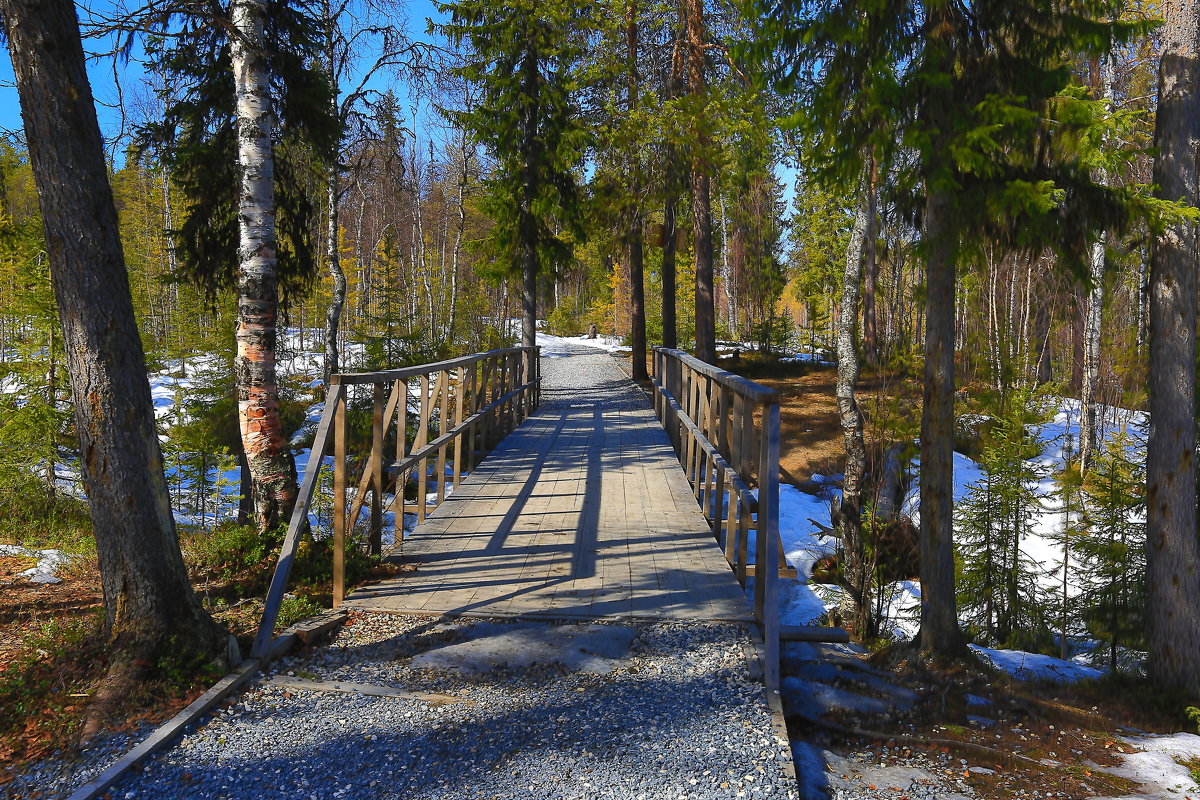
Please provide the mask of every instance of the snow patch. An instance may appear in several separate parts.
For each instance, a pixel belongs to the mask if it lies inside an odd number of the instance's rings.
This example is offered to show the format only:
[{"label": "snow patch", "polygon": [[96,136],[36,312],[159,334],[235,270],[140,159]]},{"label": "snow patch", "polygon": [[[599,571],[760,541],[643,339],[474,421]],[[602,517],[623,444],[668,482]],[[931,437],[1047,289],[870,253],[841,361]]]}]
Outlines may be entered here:
[{"label": "snow patch", "polygon": [[0,545],[0,556],[12,556],[37,559],[37,565],[18,574],[19,576],[28,578],[31,583],[51,585],[61,583],[62,579],[56,576],[58,571],[79,556],[56,549],[34,549],[16,545]]},{"label": "snow patch", "polygon": [[1100,670],[1050,656],[1017,650],[995,649],[970,644],[972,651],[995,667],[1019,680],[1047,680],[1064,683],[1101,677],[1104,673]]}]

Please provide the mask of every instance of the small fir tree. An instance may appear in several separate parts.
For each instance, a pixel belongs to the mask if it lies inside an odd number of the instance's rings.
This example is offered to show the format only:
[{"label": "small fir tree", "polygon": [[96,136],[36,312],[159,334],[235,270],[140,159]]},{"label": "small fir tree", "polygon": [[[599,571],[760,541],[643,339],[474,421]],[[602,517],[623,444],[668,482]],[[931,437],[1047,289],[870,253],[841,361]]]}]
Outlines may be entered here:
[{"label": "small fir tree", "polygon": [[1108,439],[1095,457],[1083,485],[1089,512],[1088,533],[1078,539],[1079,576],[1083,589],[1080,601],[1083,619],[1089,632],[1108,644],[1110,669],[1116,672],[1118,651],[1122,647],[1142,649],[1145,645],[1146,616],[1145,499],[1145,463],[1132,455],[1136,446],[1133,438],[1124,427]]},{"label": "small fir tree", "polygon": [[980,455],[981,479],[970,486],[966,500],[959,505],[956,515],[960,567],[958,603],[975,636],[988,643],[1031,648],[1046,642],[1050,629],[1048,607],[1038,582],[1039,565],[1021,547],[1042,507],[1037,485],[1046,472],[1037,460],[1032,460],[1026,427],[1046,420],[1045,402],[1028,390],[1014,391],[999,413]]}]

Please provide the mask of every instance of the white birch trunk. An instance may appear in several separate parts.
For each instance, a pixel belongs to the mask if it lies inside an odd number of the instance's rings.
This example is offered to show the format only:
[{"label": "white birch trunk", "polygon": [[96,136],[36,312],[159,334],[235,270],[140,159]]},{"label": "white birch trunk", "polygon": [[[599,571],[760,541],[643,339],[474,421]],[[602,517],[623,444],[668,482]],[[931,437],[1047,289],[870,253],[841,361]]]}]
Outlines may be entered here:
[{"label": "white birch trunk", "polygon": [[277,292],[273,146],[274,120],[271,104],[267,66],[264,56],[266,0],[234,0],[231,16],[235,33],[230,46],[235,85],[239,176],[239,218],[237,353],[234,365],[238,396],[241,435],[251,475],[256,522],[261,532],[273,528],[290,507],[295,495],[294,467],[281,428],[276,376]]},{"label": "white birch trunk", "polygon": [[[1085,317],[1081,395],[1080,446],[1080,469],[1086,474],[1097,445],[1097,421],[1096,408],[1101,362],[1100,346],[1101,338],[1102,311],[1104,299],[1104,277],[1106,234],[1102,232],[1098,240],[1093,244],[1090,262],[1090,287]],[[1105,57],[1102,62],[1102,77],[1104,88],[1104,99],[1111,104],[1113,98],[1114,66],[1112,59]],[[1101,168],[1096,170],[1096,180],[1100,183],[1106,183],[1109,175]]]}]

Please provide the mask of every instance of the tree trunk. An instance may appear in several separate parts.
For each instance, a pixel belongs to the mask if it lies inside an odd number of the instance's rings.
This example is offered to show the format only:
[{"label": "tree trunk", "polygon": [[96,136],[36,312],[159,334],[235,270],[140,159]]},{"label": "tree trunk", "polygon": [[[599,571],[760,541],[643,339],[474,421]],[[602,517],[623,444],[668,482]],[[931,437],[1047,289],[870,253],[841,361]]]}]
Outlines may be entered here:
[{"label": "tree trunk", "polygon": [[[677,345],[676,294],[676,199],[671,188],[668,188],[668,197],[664,207],[664,243],[662,261],[662,297],[663,347],[675,349]],[[674,180],[669,175],[667,181]],[[670,164],[670,155],[667,162]]]},{"label": "tree trunk", "polygon": [[[1096,408],[1101,366],[1101,330],[1104,295],[1104,281],[1106,236],[1102,233],[1091,249],[1090,279],[1083,333],[1083,357],[1080,399],[1081,409],[1079,455],[1081,472],[1086,474],[1097,445],[1097,422]],[[1114,65],[1111,57],[1104,57],[1101,68],[1104,100],[1112,102],[1114,89]],[[1106,171],[1101,168],[1096,170],[1094,177],[1098,183],[1105,184],[1108,179]]]},{"label": "tree trunk", "polygon": [[[954,101],[949,88],[940,84],[930,89],[923,111],[926,126],[935,131],[930,162],[924,176],[926,195],[923,241],[926,248],[926,282],[923,401],[920,440],[920,525],[918,535],[921,587],[921,625],[919,645],[921,652],[955,659],[967,651],[957,620],[953,543],[953,427],[956,258],[959,244],[952,220],[955,200],[946,187],[952,168],[946,145]],[[934,69],[950,75],[953,67],[953,12],[946,4],[931,7],[928,29],[927,55]]]},{"label": "tree trunk", "polygon": [[[662,261],[662,299],[663,347],[678,348],[676,301],[677,206],[679,195],[679,170],[677,164],[677,152],[672,142],[668,142],[665,148],[663,179],[665,196],[664,209],[664,237]],[[682,23],[677,29],[671,59],[671,65],[667,87],[668,99],[676,99],[681,93],[683,55],[685,51],[682,33],[685,27]]]},{"label": "tree trunk", "polygon": [[[1147,459],[1147,547],[1149,666],[1151,678],[1160,686],[1177,688],[1195,696],[1200,695],[1200,550],[1196,530],[1196,421],[1195,417],[1196,239],[1194,224],[1174,223],[1154,239],[1150,267],[1150,354],[1149,395],[1150,425]],[[1200,124],[1200,2],[1185,0],[1163,6],[1162,51],[1159,72],[1159,103],[1156,120],[1153,180],[1161,197],[1194,205],[1200,200],[1197,184],[1197,134]]]},{"label": "tree trunk", "polygon": [[[331,301],[327,311],[324,338],[324,377],[327,387],[332,375],[340,371],[338,340],[338,332],[347,292],[347,280],[340,262],[339,231],[339,167],[336,158],[326,172],[326,202],[328,207],[326,253],[327,265],[333,284]],[[328,27],[325,45],[325,66],[330,76],[337,75],[337,59],[335,51],[333,13],[328,0],[322,10]],[[337,97],[338,91],[337,81],[333,79],[330,113],[336,117],[340,117]]]},{"label": "tree trunk", "polygon": [[[691,173],[693,232],[695,260],[695,353],[697,358],[711,364],[716,362],[715,329],[715,313],[713,283],[713,249],[711,207],[711,179],[706,161],[709,139],[703,120],[697,119],[693,123],[695,127],[695,151],[692,158]],[[703,3],[699,0],[686,0],[686,26],[688,49],[689,90],[698,104],[702,103],[706,89]]]},{"label": "tree trunk", "polygon": [[519,202],[518,237],[522,287],[521,307],[522,313],[521,345],[527,347],[536,346],[536,296],[538,265],[537,230],[533,207],[537,178],[533,155],[537,146],[538,88],[538,55],[530,49],[526,49],[522,64],[524,79],[524,106],[521,110],[521,153],[523,168],[522,195]]},{"label": "tree trunk", "polygon": [[231,8],[232,24],[238,35],[231,38],[231,59],[235,81],[239,172],[241,176],[239,200],[239,260],[237,281],[238,303],[235,368],[242,438],[253,482],[255,522],[261,533],[270,531],[289,515],[296,496],[295,466],[281,427],[276,370],[276,352],[278,293],[276,269],[275,211],[272,150],[274,130],[267,66],[263,55],[266,0],[236,0]]},{"label": "tree trunk", "polygon": [[952,530],[953,512],[954,297],[956,243],[948,220],[954,200],[942,191],[933,190],[928,193],[925,212],[925,239],[927,243],[924,364],[924,395],[921,426],[920,463],[920,525],[918,537],[922,607],[920,645],[922,651],[953,657],[963,653],[964,644],[957,620]]},{"label": "tree trunk", "polygon": [[861,519],[862,486],[866,457],[863,435],[863,421],[855,396],[855,387],[860,369],[856,344],[859,290],[871,202],[869,185],[857,213],[846,253],[837,345],[836,401],[845,444],[846,460],[839,515],[845,561],[843,573],[851,623],[860,636],[867,636],[870,605],[869,582]]},{"label": "tree trunk", "polygon": [[331,376],[340,371],[340,362],[338,342],[338,334],[342,312],[345,305],[348,283],[340,262],[339,233],[339,214],[338,167],[334,165],[329,168],[326,180],[326,198],[328,206],[327,231],[327,262],[333,285],[332,297],[327,312],[324,336],[324,367],[326,386]]},{"label": "tree trunk", "polygon": [[[127,657],[114,663],[113,670],[139,670],[143,664],[186,663],[194,656],[220,653],[227,641],[191,591],[175,530],[147,379],[144,354],[136,323],[114,205],[73,3],[63,0],[0,0],[40,205],[53,284],[60,317],[80,447],[82,475],[87,489],[102,579],[106,634]],[[101,698],[123,684],[119,681],[105,685]]]},{"label": "tree trunk", "polygon": [[870,367],[878,366],[878,353],[876,307],[875,301],[878,271],[876,244],[878,233],[878,164],[873,155],[869,160],[869,178],[867,188],[867,208],[865,237],[863,253],[863,287],[862,306],[863,328],[862,342],[864,359]]},{"label": "tree trunk", "polygon": [[[629,231],[628,248],[631,294],[631,354],[632,358],[631,375],[634,380],[646,380],[648,376],[646,365],[646,333],[643,250],[643,217],[641,207],[641,155],[635,151],[632,155],[631,195],[632,199],[629,210]],[[636,113],[640,88],[640,78],[638,72],[638,49],[637,4],[631,0],[626,7],[627,15],[626,24],[628,83],[628,109],[631,115]]]}]

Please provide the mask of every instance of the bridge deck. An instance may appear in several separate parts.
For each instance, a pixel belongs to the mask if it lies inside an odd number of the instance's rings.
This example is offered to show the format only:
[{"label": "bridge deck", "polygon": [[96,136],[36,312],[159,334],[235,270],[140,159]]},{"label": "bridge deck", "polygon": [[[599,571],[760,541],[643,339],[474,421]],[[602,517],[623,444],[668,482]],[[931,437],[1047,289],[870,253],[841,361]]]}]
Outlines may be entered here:
[{"label": "bridge deck", "polygon": [[[594,352],[544,359],[545,386],[543,407],[512,434],[396,549],[392,558],[415,569],[398,577],[357,589],[345,602],[352,607],[402,613],[442,613],[590,619],[632,617],[690,620],[753,621],[751,608],[715,541],[665,435],[644,396],[618,372],[609,355]],[[592,385],[580,388],[581,374],[593,376]]]}]

